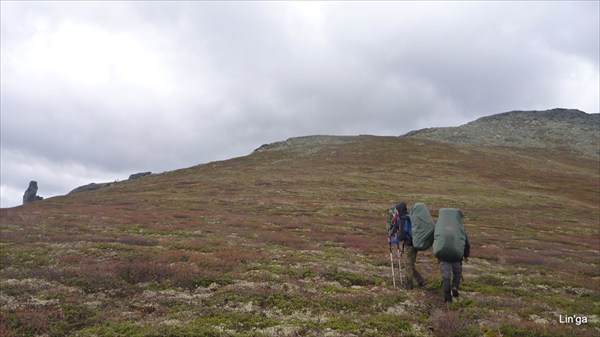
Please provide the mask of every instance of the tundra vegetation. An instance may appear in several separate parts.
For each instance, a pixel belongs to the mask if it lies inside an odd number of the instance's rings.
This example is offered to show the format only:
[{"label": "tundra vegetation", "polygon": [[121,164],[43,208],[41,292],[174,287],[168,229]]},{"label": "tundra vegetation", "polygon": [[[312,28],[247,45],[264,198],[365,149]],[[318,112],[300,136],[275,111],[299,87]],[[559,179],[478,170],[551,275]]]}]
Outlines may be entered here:
[{"label": "tundra vegetation", "polygon": [[[356,137],[304,137],[261,147],[250,155],[117,183],[105,188],[69,196],[54,197],[25,206],[1,210],[0,261],[0,336],[465,336],[597,336],[600,330],[599,160],[551,150],[453,144],[412,138],[360,136]],[[439,208],[456,207],[463,210],[472,250],[470,262],[465,264],[460,300],[445,306],[442,298],[438,265],[430,250],[420,254],[418,264],[429,285],[410,292],[392,287],[385,226],[385,209],[400,200],[427,203],[435,219]]]}]

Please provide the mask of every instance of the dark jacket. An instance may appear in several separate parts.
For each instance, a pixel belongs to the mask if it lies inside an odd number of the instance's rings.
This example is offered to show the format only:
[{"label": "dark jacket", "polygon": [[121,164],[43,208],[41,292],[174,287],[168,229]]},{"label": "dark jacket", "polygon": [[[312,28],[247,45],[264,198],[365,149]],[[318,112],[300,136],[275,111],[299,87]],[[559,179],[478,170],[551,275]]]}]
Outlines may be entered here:
[{"label": "dark jacket", "polygon": [[466,236],[465,246],[464,250],[464,254],[463,257],[467,257],[467,259],[470,255],[470,244],[468,238],[468,236]]},{"label": "dark jacket", "polygon": [[401,202],[395,206],[398,212],[397,224],[399,232],[398,236],[399,240],[404,242],[404,245],[412,246],[413,244],[412,237],[407,234],[405,230],[404,225],[405,221],[408,220],[410,225],[410,220],[408,211],[407,206],[405,202]]},{"label": "dark jacket", "polygon": [[411,225],[412,227],[408,214],[404,215],[399,216],[398,220],[399,232],[399,240],[404,242],[404,245],[413,246],[413,242],[412,237],[408,235],[408,234],[405,230],[404,225],[405,221],[408,221],[410,227]]}]

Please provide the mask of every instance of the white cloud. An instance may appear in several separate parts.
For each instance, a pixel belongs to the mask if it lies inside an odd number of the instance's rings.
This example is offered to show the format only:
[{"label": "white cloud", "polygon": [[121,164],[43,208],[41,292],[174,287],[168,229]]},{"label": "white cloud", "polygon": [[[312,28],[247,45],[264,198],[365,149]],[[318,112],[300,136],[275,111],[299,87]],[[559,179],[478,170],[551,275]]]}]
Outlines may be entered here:
[{"label": "white cloud", "polygon": [[482,116],[516,109],[577,108],[589,112],[599,112],[598,83],[599,15],[598,2],[151,2],[1,2],[1,169],[2,207],[16,205],[30,180],[38,180],[41,195],[61,194],[86,183],[114,180],[139,171],[164,171],[247,154],[264,143],[311,134],[362,134],[399,135],[422,127],[459,125]]}]

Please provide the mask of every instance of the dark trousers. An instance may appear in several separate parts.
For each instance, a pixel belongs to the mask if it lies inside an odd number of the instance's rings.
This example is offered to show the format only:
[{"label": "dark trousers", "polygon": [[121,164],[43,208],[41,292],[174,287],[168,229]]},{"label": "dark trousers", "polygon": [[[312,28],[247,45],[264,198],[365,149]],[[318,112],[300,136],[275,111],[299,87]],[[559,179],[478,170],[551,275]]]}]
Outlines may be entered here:
[{"label": "dark trousers", "polygon": [[444,296],[445,301],[451,302],[452,300],[451,289],[456,288],[458,291],[462,274],[462,262],[454,262],[440,261],[440,267],[442,276],[442,280]]}]

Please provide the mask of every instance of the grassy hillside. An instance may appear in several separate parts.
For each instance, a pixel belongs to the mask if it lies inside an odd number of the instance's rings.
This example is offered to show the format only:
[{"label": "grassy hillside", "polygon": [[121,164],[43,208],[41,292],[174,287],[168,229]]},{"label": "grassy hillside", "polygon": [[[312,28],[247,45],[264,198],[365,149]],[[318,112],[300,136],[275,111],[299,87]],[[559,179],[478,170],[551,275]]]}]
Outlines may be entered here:
[{"label": "grassy hillside", "polygon": [[[265,146],[250,155],[119,183],[101,190],[44,200],[27,206],[1,210],[0,261],[0,336],[452,336],[596,336],[600,328],[600,280],[599,261],[600,184],[598,160],[541,150],[478,147],[407,138],[362,136],[358,137],[307,137]],[[461,300],[446,306],[442,299],[438,266],[430,250],[420,255],[418,264],[429,286],[409,292],[392,287],[383,210],[401,200],[427,203],[435,219],[439,207],[458,207],[464,211],[473,256],[465,266]],[[587,323],[560,324],[560,318],[586,317]]]}]

